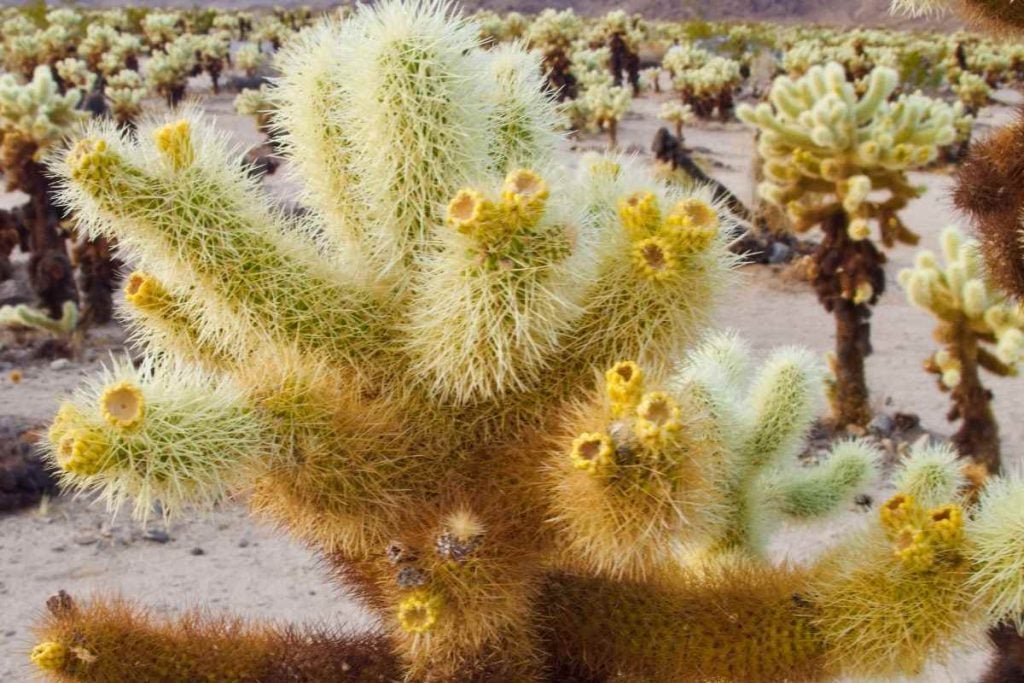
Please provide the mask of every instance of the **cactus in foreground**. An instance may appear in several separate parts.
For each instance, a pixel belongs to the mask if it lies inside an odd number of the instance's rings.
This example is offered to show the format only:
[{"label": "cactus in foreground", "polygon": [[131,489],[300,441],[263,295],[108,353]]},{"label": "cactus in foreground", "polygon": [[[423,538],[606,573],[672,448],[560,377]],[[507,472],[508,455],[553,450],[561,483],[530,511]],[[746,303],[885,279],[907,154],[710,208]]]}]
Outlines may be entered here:
[{"label": "cactus in foreground", "polygon": [[996,474],[1000,469],[1000,449],[997,423],[991,408],[991,393],[981,382],[980,371],[984,369],[998,376],[1014,376],[1024,348],[1024,312],[985,282],[977,243],[964,238],[956,228],[949,228],[942,233],[942,249],[945,265],[941,265],[931,251],[918,252],[914,267],[900,272],[900,282],[912,303],[930,312],[939,321],[934,335],[943,347],[928,359],[925,368],[938,376],[940,389],[951,392],[954,405],[949,415],[951,421],[961,420],[961,427],[952,439],[960,452]]},{"label": "cactus in foreground", "polygon": [[918,241],[897,215],[920,191],[909,183],[906,170],[927,165],[936,158],[939,148],[954,141],[954,108],[916,93],[889,100],[899,82],[896,71],[880,67],[870,72],[864,93],[859,97],[841,65],[834,63],[810,68],[801,78],[778,77],[771,90],[769,103],[739,108],[739,118],[759,129],[758,151],[764,159],[765,180],[758,189],[763,199],[786,209],[798,233],[819,226],[825,237],[813,257],[811,279],[823,306],[835,316],[837,335],[832,396],[835,426],[866,425],[871,418],[864,362],[870,350],[869,316],[885,285],[884,256],[872,237],[872,221],[879,226],[881,246]]},{"label": "cactus in foreground", "polygon": [[942,655],[972,628],[1020,607],[1021,513],[998,496],[1024,496],[1019,481],[1001,482],[990,515],[966,522],[955,488],[908,486],[888,514],[810,569],[772,567],[758,551],[774,520],[820,516],[844,505],[871,474],[873,454],[861,444],[840,444],[822,466],[802,471],[792,464],[814,405],[818,373],[804,352],[780,351],[756,373],[741,343],[721,335],[685,352],[702,334],[708,307],[727,279],[732,221],[702,190],[668,189],[612,157],[586,160],[575,177],[552,164],[554,104],[539,96],[537,59],[479,50],[479,27],[449,16],[443,6],[386,2],[303,34],[286,48],[276,117],[314,212],[297,224],[273,208],[217,132],[188,110],[127,136],[97,123],[55,164],[67,200],[94,233],[114,237],[142,269],[128,280],[125,313],[151,357],[139,368],[123,363],[63,404],[48,434],[49,453],[68,485],[149,515],[157,501],[167,515],[247,489],[255,513],[275,520],[321,553],[326,565],[380,618],[381,631],[358,638],[315,630],[276,628],[198,614],[159,620],[121,601],[52,599],[31,660],[60,680],[458,680],[825,680],[845,674],[915,671],[927,655]]}]

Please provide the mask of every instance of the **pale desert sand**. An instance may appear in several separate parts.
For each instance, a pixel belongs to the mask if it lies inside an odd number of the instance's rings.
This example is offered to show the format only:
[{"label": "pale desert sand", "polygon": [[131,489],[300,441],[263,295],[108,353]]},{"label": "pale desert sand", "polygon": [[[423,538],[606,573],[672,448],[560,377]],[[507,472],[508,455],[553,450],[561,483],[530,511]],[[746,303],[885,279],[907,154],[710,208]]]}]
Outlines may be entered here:
[{"label": "pale desert sand", "polygon": [[[310,622],[321,620],[361,627],[373,622],[324,577],[315,555],[271,529],[247,518],[242,502],[173,523],[166,544],[144,539],[141,527],[124,516],[114,520],[99,507],[60,498],[39,509],[0,518],[0,682],[33,680],[25,655],[33,643],[30,626],[49,595],[62,588],[76,596],[117,592],[167,613],[195,604],[254,617]],[[946,435],[952,432],[944,417],[949,403],[920,365],[933,348],[930,316],[909,306],[895,281],[898,270],[911,262],[915,250],[901,246],[890,253],[888,291],[875,313],[873,329],[875,352],[868,365],[875,405],[887,412],[905,411],[919,414],[926,429]],[[832,320],[821,308],[807,285],[781,277],[776,268],[748,265],[725,294],[716,313],[716,326],[738,330],[760,353],[781,345],[803,345],[823,354],[832,346]],[[25,376],[19,385],[0,378],[0,413],[47,420],[61,396],[93,372],[105,353],[92,353],[93,358],[56,371],[46,363],[21,368]],[[751,134],[741,124],[700,124],[687,132],[688,145],[710,150],[711,172],[745,201],[751,201]],[[825,524],[783,530],[773,541],[772,552],[780,560],[806,562],[843,534],[863,524],[866,514],[852,509]],[[919,173],[913,179],[929,189],[904,215],[909,226],[922,234],[922,245],[935,249],[940,229],[959,220],[946,197],[951,181],[942,173]],[[1001,423],[1005,459],[1013,466],[1019,465],[1024,435],[1024,381],[986,379],[996,394],[995,408]],[[663,96],[641,97],[620,130],[620,142],[650,161],[649,144],[660,123],[655,115]],[[230,95],[205,99],[202,106],[245,146],[260,140],[252,121],[234,114]],[[980,645],[946,666],[932,666],[918,681],[975,681],[987,655]],[[977,124],[980,133],[1009,118],[1019,97],[1014,93],[999,93],[1004,103],[984,110]],[[567,156],[603,148],[603,138],[588,135],[564,149]],[[287,199],[295,189],[280,173],[265,182],[274,194]],[[878,482],[867,490],[877,500],[886,494],[886,482]],[[116,340],[118,331],[106,328],[96,334]]]}]

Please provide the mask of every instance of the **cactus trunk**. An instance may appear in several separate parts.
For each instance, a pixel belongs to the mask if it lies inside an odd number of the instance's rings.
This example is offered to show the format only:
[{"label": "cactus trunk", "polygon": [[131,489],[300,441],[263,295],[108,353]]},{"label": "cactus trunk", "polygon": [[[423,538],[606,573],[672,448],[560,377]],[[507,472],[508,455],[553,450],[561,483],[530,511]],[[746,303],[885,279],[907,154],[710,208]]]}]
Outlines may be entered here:
[{"label": "cactus trunk", "polygon": [[955,327],[956,342],[954,346],[961,366],[961,380],[952,393],[955,404],[950,417],[961,420],[961,426],[951,439],[963,457],[967,457],[984,466],[990,474],[998,474],[1001,468],[998,426],[991,407],[992,393],[981,383],[978,362],[979,345],[975,335],[963,321]]},{"label": "cactus trunk", "polygon": [[31,284],[44,310],[53,318],[61,318],[63,304],[67,301],[77,301],[77,295],[72,268],[63,236],[58,232],[54,223],[51,219],[50,184],[41,167],[32,161],[25,173],[25,191],[30,195],[31,215],[30,235],[32,255],[29,263]]}]

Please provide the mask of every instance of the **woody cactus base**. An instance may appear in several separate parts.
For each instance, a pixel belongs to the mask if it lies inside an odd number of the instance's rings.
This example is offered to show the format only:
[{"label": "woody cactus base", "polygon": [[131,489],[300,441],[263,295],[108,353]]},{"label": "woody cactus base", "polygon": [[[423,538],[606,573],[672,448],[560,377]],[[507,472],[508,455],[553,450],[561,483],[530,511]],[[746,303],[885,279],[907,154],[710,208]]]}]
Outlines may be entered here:
[{"label": "woody cactus base", "polygon": [[192,111],[140,126],[137,137],[95,124],[55,164],[65,198],[95,236],[112,237],[141,269],[127,281],[125,314],[150,358],[139,367],[119,363],[63,404],[48,434],[49,454],[68,486],[147,516],[158,502],[166,515],[246,491],[254,509],[318,550],[328,568],[380,618],[381,631],[357,637],[297,627],[280,628],[194,613],[169,621],[117,600],[53,598],[30,659],[58,680],[426,680],[430,681],[667,680],[818,681],[844,676],[915,673],[984,627],[1024,608],[1024,485],[997,479],[976,511],[966,509],[957,463],[945,453],[915,451],[900,480],[900,493],[869,526],[807,569],[771,566],[761,551],[778,523],[820,517],[845,506],[872,475],[875,453],[863,443],[843,442],[814,469],[795,463],[821,387],[821,373],[807,353],[786,348],[757,363],[737,338],[703,332],[709,305],[728,282],[731,218],[704,191],[665,188],[616,158],[589,158],[574,176],[552,164],[554,105],[542,96],[538,62],[520,51],[480,51],[477,28],[434,5],[385,1],[339,24],[323,24],[289,45],[275,96],[278,126],[313,213],[296,222],[275,210],[217,132]]}]

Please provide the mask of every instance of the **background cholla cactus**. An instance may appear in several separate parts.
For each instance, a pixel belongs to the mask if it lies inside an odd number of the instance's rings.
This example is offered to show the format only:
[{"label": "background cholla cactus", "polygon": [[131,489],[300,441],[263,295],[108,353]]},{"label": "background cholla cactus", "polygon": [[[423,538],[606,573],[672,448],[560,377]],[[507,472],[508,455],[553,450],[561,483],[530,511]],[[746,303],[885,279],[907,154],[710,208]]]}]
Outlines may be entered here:
[{"label": "background cholla cactus", "polygon": [[218,132],[190,110],[127,135],[109,123],[95,123],[54,164],[67,202],[95,236],[113,237],[139,267],[125,287],[126,314],[150,358],[139,367],[123,362],[63,404],[47,436],[49,455],[69,485],[149,515],[157,502],[166,514],[249,490],[253,508],[319,550],[327,566],[380,617],[381,631],[359,636],[190,614],[179,620],[156,619],[122,601],[51,599],[31,660],[61,680],[459,680],[824,680],[846,674],[884,675],[918,670],[927,655],[947,653],[973,630],[1024,606],[1021,483],[1013,479],[989,490],[986,506],[967,524],[954,476],[912,477],[875,522],[810,568],[773,567],[757,551],[777,517],[816,517],[843,505],[871,473],[872,452],[858,443],[840,444],[822,466],[804,470],[792,466],[821,384],[805,352],[780,351],[755,372],[743,346],[727,335],[685,351],[702,336],[711,301],[727,282],[732,221],[704,189],[667,188],[614,157],[589,158],[573,175],[553,165],[555,104],[540,95],[539,60],[514,49],[480,50],[478,27],[448,15],[444,6],[385,2],[301,34],[281,56],[277,121],[312,213],[296,220],[276,211]]},{"label": "background cholla cactus", "polygon": [[577,107],[577,115],[581,116],[589,128],[600,131],[604,131],[608,134],[610,147],[614,149],[618,143],[617,131],[619,123],[629,111],[632,101],[632,97],[628,88],[621,86],[615,86],[605,83],[599,83],[586,88],[575,103]]},{"label": "background cholla cactus", "polygon": [[780,76],[773,85],[769,103],[739,109],[739,117],[760,130],[758,149],[764,159],[765,180],[758,189],[762,198],[786,209],[798,233],[819,226],[825,237],[814,254],[811,278],[823,306],[835,315],[837,336],[834,364],[833,410],[836,426],[865,425],[871,419],[863,360],[870,351],[869,310],[885,287],[884,257],[872,238],[871,222],[878,223],[881,244],[916,243],[917,238],[902,222],[897,214],[918,191],[907,179],[906,170],[933,162],[941,147],[955,141],[954,108],[916,93],[889,100],[899,81],[895,71],[880,67],[871,72],[863,95],[857,95],[842,66],[832,63],[824,67],[813,67],[799,80]]},{"label": "background cholla cactus", "polygon": [[550,8],[542,11],[531,23],[527,36],[528,45],[541,53],[543,60],[543,69],[546,76],[548,88],[554,93],[559,101],[575,99],[577,95],[576,80],[572,73],[572,61],[570,55],[573,42],[578,38],[582,30],[582,21],[570,8],[560,12]]},{"label": "background cholla cactus", "polygon": [[742,80],[740,64],[733,60],[721,57],[712,57],[702,66],[675,73],[673,80],[674,87],[679,91],[683,101],[691,106],[699,118],[710,118],[715,112],[723,120],[727,120],[731,115],[734,106],[733,101],[734,93]]},{"label": "background cholla cactus", "polygon": [[639,15],[630,16],[623,10],[613,10],[600,19],[595,30],[609,51],[608,68],[612,75],[614,86],[622,86],[624,79],[631,87],[634,96],[639,94],[640,60],[639,56],[640,44],[645,34],[645,27]]},{"label": "background cholla cactus", "polygon": [[189,79],[197,66],[195,36],[182,35],[166,46],[166,51],[158,51],[153,54],[145,68],[145,79],[148,86],[153,92],[164,98],[169,106],[176,106],[184,98]]},{"label": "background cholla cactus", "polygon": [[234,53],[232,58],[234,66],[240,70],[248,77],[254,77],[264,64],[266,60],[264,55],[257,44],[247,42],[239,46]]},{"label": "background cholla cactus", "polygon": [[1001,376],[1015,375],[1017,365],[1024,351],[1024,312],[985,282],[977,242],[966,240],[956,228],[948,228],[942,235],[942,249],[945,265],[940,264],[932,251],[922,251],[917,256],[914,267],[900,272],[900,282],[911,302],[931,313],[939,320],[934,337],[944,346],[927,360],[926,369],[939,376],[940,388],[951,393],[954,405],[949,415],[950,421],[961,420],[961,427],[952,439],[963,456],[972,458],[993,473],[1000,471],[1000,447],[997,424],[990,406],[992,395],[981,382],[980,369]]},{"label": "background cholla cactus", "polygon": [[681,144],[684,140],[683,135],[684,126],[691,124],[695,121],[695,116],[692,109],[689,105],[674,101],[664,102],[659,111],[659,118],[672,124],[676,137]]},{"label": "background cholla cactus", "polygon": [[175,12],[150,12],[142,19],[141,28],[147,45],[153,49],[161,49],[178,38],[182,33],[183,26],[180,15]]},{"label": "background cholla cactus", "polygon": [[240,114],[253,117],[260,132],[272,137],[272,115],[276,108],[275,103],[270,95],[270,90],[265,84],[258,89],[246,88],[234,99],[235,110]]},{"label": "background cholla cactus", "polygon": [[30,82],[22,83],[12,74],[0,75],[0,164],[9,190],[21,190],[30,196],[30,246],[32,253],[29,266],[31,282],[42,308],[55,318],[61,317],[63,302],[77,299],[72,271],[63,236],[57,229],[50,202],[51,179],[44,171],[41,158],[58,143],[84,115],[76,109],[81,97],[79,90],[71,89],[61,94],[48,66],[38,66]]},{"label": "background cholla cactus", "polygon": [[137,72],[125,69],[109,77],[106,84],[105,95],[108,101],[111,114],[118,124],[124,126],[131,126],[141,114],[146,91],[143,81]]}]

